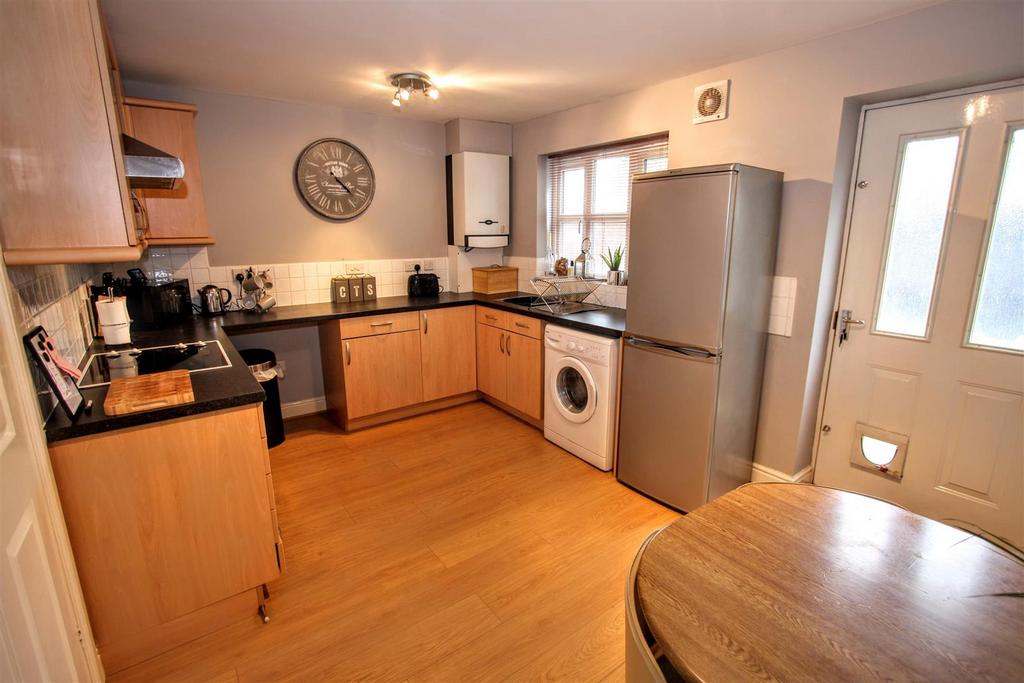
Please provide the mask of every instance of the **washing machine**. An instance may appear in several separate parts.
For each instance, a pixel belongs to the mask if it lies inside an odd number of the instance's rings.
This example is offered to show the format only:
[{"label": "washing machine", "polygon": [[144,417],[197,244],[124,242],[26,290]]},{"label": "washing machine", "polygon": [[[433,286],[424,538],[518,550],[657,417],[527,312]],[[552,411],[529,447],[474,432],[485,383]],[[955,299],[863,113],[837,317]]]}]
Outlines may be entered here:
[{"label": "washing machine", "polygon": [[549,440],[601,470],[608,471],[612,469],[614,456],[614,432],[616,411],[619,350],[619,340],[552,325],[545,328],[544,435]]}]

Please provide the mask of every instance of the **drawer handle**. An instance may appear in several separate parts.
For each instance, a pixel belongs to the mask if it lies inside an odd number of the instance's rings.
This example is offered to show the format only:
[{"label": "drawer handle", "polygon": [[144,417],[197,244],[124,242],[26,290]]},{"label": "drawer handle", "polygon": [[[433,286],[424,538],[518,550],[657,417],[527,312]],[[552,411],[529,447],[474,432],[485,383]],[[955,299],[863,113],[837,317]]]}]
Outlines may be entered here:
[{"label": "drawer handle", "polygon": [[485,319],[493,321],[497,321],[497,318],[494,316],[487,314],[485,314]]},{"label": "drawer handle", "polygon": [[349,342],[345,342],[346,361],[346,365],[351,366],[351,347]]},{"label": "drawer handle", "polygon": [[370,327],[374,327],[389,326],[393,325],[393,321],[389,321],[385,322],[382,322],[370,323]]},{"label": "drawer handle", "polygon": [[516,326],[521,328],[528,329],[530,328],[530,325],[520,322],[516,321],[515,324]]}]

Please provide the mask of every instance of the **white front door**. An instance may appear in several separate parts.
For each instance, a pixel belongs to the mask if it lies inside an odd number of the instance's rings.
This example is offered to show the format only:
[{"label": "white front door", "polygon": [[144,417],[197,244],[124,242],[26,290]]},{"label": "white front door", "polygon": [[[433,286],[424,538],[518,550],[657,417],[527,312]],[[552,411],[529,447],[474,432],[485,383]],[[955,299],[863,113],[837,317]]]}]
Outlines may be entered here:
[{"label": "white front door", "polygon": [[962,520],[1019,544],[1024,543],[1024,175],[1024,88],[1018,85],[866,110],[852,208],[846,240],[837,316],[816,455],[815,483],[883,497],[933,519]]},{"label": "white front door", "polygon": [[40,425],[40,419],[22,345],[18,337],[9,304],[7,276],[0,271],[0,681],[50,681],[55,682],[103,680],[89,631],[61,513]]}]

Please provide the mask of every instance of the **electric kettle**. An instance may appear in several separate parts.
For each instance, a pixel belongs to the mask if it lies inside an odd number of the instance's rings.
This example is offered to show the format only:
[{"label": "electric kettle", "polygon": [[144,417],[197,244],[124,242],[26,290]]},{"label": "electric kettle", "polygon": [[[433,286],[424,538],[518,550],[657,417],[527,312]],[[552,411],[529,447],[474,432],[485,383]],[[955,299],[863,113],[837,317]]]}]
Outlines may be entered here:
[{"label": "electric kettle", "polygon": [[228,289],[209,284],[199,289],[198,292],[200,298],[201,314],[207,317],[211,317],[224,314],[227,309],[227,304],[231,301],[232,295]]}]

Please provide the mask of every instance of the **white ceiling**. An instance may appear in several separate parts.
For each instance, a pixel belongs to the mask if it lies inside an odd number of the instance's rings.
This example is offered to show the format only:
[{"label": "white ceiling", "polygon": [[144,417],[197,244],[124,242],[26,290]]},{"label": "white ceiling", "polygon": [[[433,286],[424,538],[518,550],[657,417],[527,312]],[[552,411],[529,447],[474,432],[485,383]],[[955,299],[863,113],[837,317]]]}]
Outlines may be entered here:
[{"label": "white ceiling", "polygon": [[415,69],[433,75],[443,94],[436,104],[417,97],[399,115],[441,122],[457,117],[516,122],[597,100],[741,58],[785,47],[934,4],[936,0],[819,0],[485,1],[206,0],[103,0],[112,36],[126,78],[280,99],[330,103],[372,112],[390,112],[392,88],[385,83],[388,73]]}]

